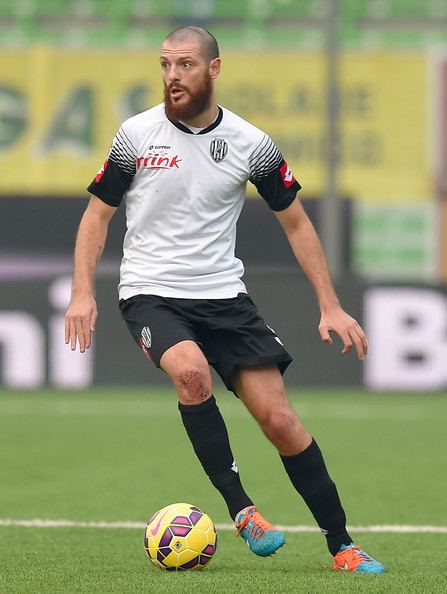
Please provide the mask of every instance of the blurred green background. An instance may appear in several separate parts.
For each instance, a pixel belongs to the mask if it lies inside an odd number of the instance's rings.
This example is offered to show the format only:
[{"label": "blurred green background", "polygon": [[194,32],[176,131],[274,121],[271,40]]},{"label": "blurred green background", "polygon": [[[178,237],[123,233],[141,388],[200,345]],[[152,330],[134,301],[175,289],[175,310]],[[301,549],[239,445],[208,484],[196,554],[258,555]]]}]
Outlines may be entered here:
[{"label": "blurred green background", "polygon": [[[324,22],[330,12],[332,2],[325,0],[188,0],[166,0],[162,2],[155,0],[17,0],[13,2],[2,0],[0,7],[3,28],[1,40],[3,46],[18,47],[41,42],[73,47],[146,47],[158,48],[169,30],[181,25],[193,23],[209,27],[224,46],[251,47],[255,44],[264,48],[281,46],[308,49],[324,43]],[[338,0],[339,39],[344,48],[369,49],[378,47],[412,49],[447,43],[446,27],[447,7],[444,0]]]}]

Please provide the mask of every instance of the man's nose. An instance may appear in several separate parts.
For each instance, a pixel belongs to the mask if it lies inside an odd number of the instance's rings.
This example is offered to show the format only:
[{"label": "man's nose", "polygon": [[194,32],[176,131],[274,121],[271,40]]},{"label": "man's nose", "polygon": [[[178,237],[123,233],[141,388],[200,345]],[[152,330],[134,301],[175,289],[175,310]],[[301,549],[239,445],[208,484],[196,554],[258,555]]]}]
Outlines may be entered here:
[{"label": "man's nose", "polygon": [[171,65],[169,69],[168,76],[169,81],[171,82],[179,80],[179,71],[176,67],[175,65]]}]

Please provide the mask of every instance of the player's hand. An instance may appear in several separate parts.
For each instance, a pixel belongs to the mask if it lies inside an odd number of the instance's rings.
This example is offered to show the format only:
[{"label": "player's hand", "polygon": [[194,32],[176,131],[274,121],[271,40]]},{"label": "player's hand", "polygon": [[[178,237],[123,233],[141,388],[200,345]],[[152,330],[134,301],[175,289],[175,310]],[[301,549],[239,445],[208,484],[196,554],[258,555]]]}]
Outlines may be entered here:
[{"label": "player's hand", "polygon": [[71,345],[71,350],[75,352],[77,342],[81,353],[82,353],[91,346],[92,339],[92,335],[95,330],[97,315],[98,315],[96,301],[92,295],[86,296],[73,296],[65,314],[65,343]]},{"label": "player's hand", "polygon": [[329,332],[334,331],[339,336],[343,343],[343,354],[349,353],[354,345],[358,359],[363,360],[368,351],[368,344],[366,336],[362,328],[357,321],[344,311],[340,306],[329,311],[322,312],[319,327],[319,332],[322,340],[327,344],[334,344]]}]

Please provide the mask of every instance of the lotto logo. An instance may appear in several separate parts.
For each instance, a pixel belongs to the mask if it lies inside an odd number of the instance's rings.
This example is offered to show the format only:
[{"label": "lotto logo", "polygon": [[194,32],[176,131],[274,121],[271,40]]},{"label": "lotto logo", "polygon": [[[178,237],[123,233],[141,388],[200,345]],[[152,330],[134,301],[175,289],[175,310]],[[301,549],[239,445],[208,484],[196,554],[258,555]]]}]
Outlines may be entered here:
[{"label": "lotto logo", "polygon": [[283,181],[283,183],[286,189],[289,189],[295,182],[296,181],[291,170],[286,162],[284,162],[284,163],[280,169],[281,176]]},{"label": "lotto logo", "polygon": [[100,169],[97,174],[95,178],[96,183],[98,183],[101,179],[108,165],[108,161],[105,161],[105,162]]}]

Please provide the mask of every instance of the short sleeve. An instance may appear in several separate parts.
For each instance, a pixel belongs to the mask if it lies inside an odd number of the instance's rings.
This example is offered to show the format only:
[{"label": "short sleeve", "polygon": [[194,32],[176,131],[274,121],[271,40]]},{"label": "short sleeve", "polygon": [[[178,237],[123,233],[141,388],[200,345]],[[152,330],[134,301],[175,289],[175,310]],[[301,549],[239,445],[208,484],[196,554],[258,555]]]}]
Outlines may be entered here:
[{"label": "short sleeve", "polygon": [[266,201],[272,210],[277,211],[283,210],[289,206],[295,198],[297,193],[301,186],[296,180],[279,150],[268,135],[264,135],[262,140],[250,156],[249,163],[250,172],[249,179],[255,186],[258,192]]},{"label": "short sleeve", "polygon": [[114,139],[107,159],[93,180],[88,187],[87,190],[111,206],[119,206],[124,195],[130,186],[136,171],[137,150],[128,135],[125,131],[123,126],[121,126]]}]

